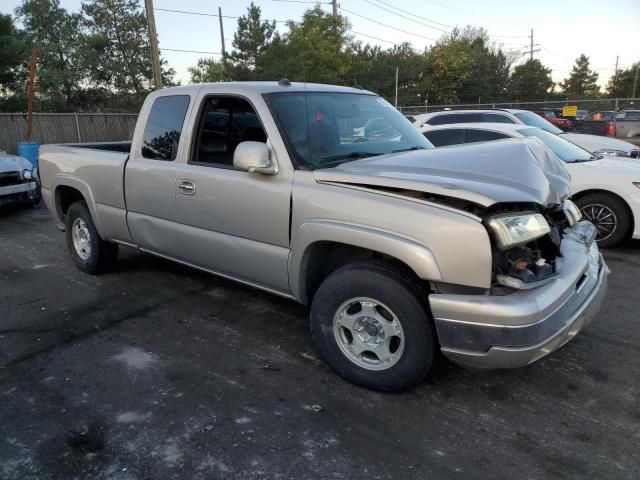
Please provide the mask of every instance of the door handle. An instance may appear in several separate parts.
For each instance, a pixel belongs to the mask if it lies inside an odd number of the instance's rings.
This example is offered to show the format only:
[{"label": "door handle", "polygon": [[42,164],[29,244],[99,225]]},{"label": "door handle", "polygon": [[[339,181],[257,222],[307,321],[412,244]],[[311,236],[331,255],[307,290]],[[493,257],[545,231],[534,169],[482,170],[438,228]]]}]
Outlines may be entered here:
[{"label": "door handle", "polygon": [[181,180],[178,186],[178,189],[182,194],[187,195],[194,195],[196,191],[196,187],[194,182],[189,180]]}]

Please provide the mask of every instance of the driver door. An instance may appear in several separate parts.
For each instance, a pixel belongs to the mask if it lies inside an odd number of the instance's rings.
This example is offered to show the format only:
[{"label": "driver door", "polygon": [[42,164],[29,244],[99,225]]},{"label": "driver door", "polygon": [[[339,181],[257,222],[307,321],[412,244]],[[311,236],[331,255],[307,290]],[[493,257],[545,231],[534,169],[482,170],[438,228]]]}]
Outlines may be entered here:
[{"label": "driver door", "polygon": [[235,170],[233,166],[233,155],[238,144],[244,141],[257,141],[269,144],[265,130],[252,104],[244,97],[229,95],[209,95],[204,98],[194,128],[194,140],[186,162],[178,167],[176,179],[176,214],[182,223],[180,235],[182,260],[196,266],[283,293],[288,293],[289,220],[291,187],[291,177],[285,174],[265,175]]}]

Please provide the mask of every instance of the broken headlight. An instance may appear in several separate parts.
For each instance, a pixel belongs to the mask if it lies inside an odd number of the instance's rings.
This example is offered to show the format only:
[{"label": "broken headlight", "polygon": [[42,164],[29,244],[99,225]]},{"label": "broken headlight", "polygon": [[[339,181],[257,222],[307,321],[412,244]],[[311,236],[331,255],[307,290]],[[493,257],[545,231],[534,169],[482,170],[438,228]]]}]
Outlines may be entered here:
[{"label": "broken headlight", "polygon": [[550,228],[546,220],[541,214],[535,213],[515,213],[513,214],[502,214],[489,218],[488,225],[494,235],[497,245],[500,250],[505,250],[515,246],[524,244],[550,233]]},{"label": "broken headlight", "polygon": [[579,208],[572,201],[567,199],[562,203],[562,209],[567,219],[568,223],[570,227],[574,226],[577,222],[581,220],[582,214]]}]

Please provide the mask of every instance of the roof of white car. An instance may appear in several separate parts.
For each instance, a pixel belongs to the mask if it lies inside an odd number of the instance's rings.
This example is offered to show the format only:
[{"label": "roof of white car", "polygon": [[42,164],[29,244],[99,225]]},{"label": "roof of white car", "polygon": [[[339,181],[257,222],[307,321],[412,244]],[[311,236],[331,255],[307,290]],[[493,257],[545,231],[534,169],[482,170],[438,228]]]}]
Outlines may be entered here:
[{"label": "roof of white car", "polygon": [[471,129],[493,131],[504,133],[519,138],[523,138],[527,136],[521,133],[522,130],[537,129],[539,128],[520,124],[495,123],[491,122],[475,122],[473,123],[461,123],[438,125],[434,126],[428,125],[423,126],[420,130],[422,133],[440,130],[461,129]]}]

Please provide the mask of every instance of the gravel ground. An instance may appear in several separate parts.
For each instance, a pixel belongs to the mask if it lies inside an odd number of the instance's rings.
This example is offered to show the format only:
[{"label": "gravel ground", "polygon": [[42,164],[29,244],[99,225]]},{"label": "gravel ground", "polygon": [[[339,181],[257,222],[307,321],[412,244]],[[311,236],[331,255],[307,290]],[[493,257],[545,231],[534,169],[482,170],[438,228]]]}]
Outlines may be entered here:
[{"label": "gravel ground", "polygon": [[605,254],[613,273],[603,311],[590,326],[565,347],[538,364],[514,371],[473,372],[442,362],[423,385],[406,394],[394,395],[367,391],[342,381],[317,357],[310,340],[307,308],[271,295],[124,248],[117,271],[97,277],[84,275],[72,265],[63,238],[45,209],[0,211],[0,479],[140,479],[331,478],[508,479],[591,478],[640,479],[640,340],[638,290],[640,279],[640,243],[633,242]]}]

